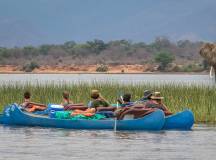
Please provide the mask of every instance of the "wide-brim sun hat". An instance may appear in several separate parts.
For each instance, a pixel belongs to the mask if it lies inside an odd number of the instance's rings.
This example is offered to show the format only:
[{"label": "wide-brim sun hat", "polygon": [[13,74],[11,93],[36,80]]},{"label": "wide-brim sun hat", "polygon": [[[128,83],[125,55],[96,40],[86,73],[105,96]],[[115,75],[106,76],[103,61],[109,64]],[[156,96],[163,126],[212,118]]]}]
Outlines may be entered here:
[{"label": "wide-brim sun hat", "polygon": [[165,98],[161,96],[160,92],[154,92],[150,98],[154,100],[161,100]]},{"label": "wide-brim sun hat", "polygon": [[97,90],[92,90],[91,93],[91,98],[95,99],[96,98],[100,96],[100,92]]}]

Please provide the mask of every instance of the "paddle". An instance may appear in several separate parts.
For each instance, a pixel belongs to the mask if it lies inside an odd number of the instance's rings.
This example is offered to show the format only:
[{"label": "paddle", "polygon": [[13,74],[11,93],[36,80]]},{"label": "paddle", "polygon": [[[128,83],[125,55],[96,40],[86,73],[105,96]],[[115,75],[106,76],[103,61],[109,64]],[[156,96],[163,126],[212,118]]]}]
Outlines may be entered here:
[{"label": "paddle", "polygon": [[[114,132],[116,132],[117,126],[117,117],[115,117],[114,126]],[[117,104],[116,108],[118,109],[119,105],[119,102],[117,100]]]},{"label": "paddle", "polygon": [[[117,117],[115,117],[114,126],[114,132],[116,132],[117,128]],[[117,95],[120,95],[120,99],[121,103],[123,102],[123,98],[121,93]],[[116,111],[118,109],[119,105],[118,97],[117,96],[117,100]]]}]

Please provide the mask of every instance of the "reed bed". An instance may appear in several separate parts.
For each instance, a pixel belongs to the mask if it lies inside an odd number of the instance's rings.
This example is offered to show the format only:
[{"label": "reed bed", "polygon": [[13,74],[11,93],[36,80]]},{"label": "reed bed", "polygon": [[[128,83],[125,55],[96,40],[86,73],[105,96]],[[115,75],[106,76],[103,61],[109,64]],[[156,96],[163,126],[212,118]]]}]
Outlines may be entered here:
[{"label": "reed bed", "polygon": [[160,91],[163,97],[165,97],[164,102],[172,112],[176,112],[181,111],[186,108],[188,108],[192,110],[195,116],[196,123],[216,123],[216,87],[214,86],[183,85],[179,84],[163,84],[161,85],[144,83],[136,84],[124,84],[108,82],[100,83],[95,82],[91,83],[81,83],[74,83],[68,84],[61,83],[57,85],[55,84],[29,84],[31,83],[20,84],[18,83],[13,85],[5,84],[0,85],[0,111],[2,111],[4,106],[15,102],[20,104],[23,100],[23,92],[29,90],[32,94],[32,101],[38,102],[46,104],[51,103],[55,103],[59,104],[62,100],[62,92],[65,90],[69,91],[71,99],[76,103],[82,102],[86,105],[90,99],[90,92],[92,89],[96,89],[100,90],[101,94],[111,103],[116,103],[116,99],[121,95],[127,92],[133,94],[133,100],[138,100],[143,95],[143,91],[147,89],[154,91]]}]

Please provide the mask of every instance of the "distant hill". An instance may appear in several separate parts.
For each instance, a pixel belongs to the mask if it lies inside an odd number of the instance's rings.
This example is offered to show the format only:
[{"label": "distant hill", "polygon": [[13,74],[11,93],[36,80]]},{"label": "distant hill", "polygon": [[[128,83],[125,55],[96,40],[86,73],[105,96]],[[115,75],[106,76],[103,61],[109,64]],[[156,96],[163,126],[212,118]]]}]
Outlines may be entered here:
[{"label": "distant hill", "polygon": [[12,65],[18,67],[18,70],[30,71],[34,68],[42,67],[47,66],[56,68],[61,67],[65,68],[70,69],[74,68],[74,65],[78,67],[85,65],[96,65],[100,64],[112,66],[127,65],[134,65],[145,66],[145,71],[152,71],[157,65],[159,68],[159,70],[166,71],[202,71],[207,69],[208,67],[207,63],[203,61],[203,58],[199,55],[199,51],[204,42],[192,42],[188,40],[182,40],[175,43],[171,41],[165,37],[157,37],[155,41],[151,43],[147,44],[143,42],[134,42],[126,40],[117,40],[106,42],[102,40],[97,39],[83,43],[78,43],[74,41],[68,41],[63,44],[58,44],[43,45],[36,47],[31,46],[7,48],[0,48],[0,65],[4,67],[8,65]]},{"label": "distant hill", "polygon": [[192,41],[216,41],[216,22],[215,20],[216,12],[215,8],[216,4],[216,0],[183,0],[179,1],[169,0],[165,1],[161,0],[103,0],[21,0],[17,1],[7,0],[0,0],[0,46],[5,47],[9,47],[30,45],[51,44],[58,44],[66,42],[64,41],[74,40],[78,42],[83,42],[97,38],[107,41],[121,39],[128,39],[136,42],[140,41],[151,42],[158,36],[165,36],[174,41],[182,39],[188,39]]}]

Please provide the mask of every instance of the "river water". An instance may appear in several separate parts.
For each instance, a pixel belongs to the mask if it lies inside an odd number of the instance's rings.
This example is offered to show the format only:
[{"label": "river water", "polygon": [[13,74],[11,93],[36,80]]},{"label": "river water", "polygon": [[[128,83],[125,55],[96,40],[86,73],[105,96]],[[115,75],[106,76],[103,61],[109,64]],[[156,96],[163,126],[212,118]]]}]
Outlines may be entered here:
[{"label": "river water", "polygon": [[123,131],[125,132],[101,131],[71,130],[61,129],[18,127],[8,127],[0,126],[0,160],[32,160],[36,159],[57,160],[65,160],[70,159],[87,160],[91,159],[104,160],[121,160],[162,159],[180,159],[213,160],[216,156],[216,127],[201,125],[196,125],[192,131],[171,131],[149,132],[131,132]]},{"label": "river water", "polygon": [[213,84],[213,79],[209,79],[209,75],[207,75],[175,74],[0,74],[0,84],[4,83],[9,84],[7,83],[13,84],[18,82],[19,83],[23,83],[30,82],[34,84],[37,83],[47,84],[48,83],[53,83],[58,84],[63,82],[66,83],[91,82],[105,82],[110,81],[108,82],[130,83],[142,83],[142,82],[163,84],[165,83],[190,84],[206,85]]}]

